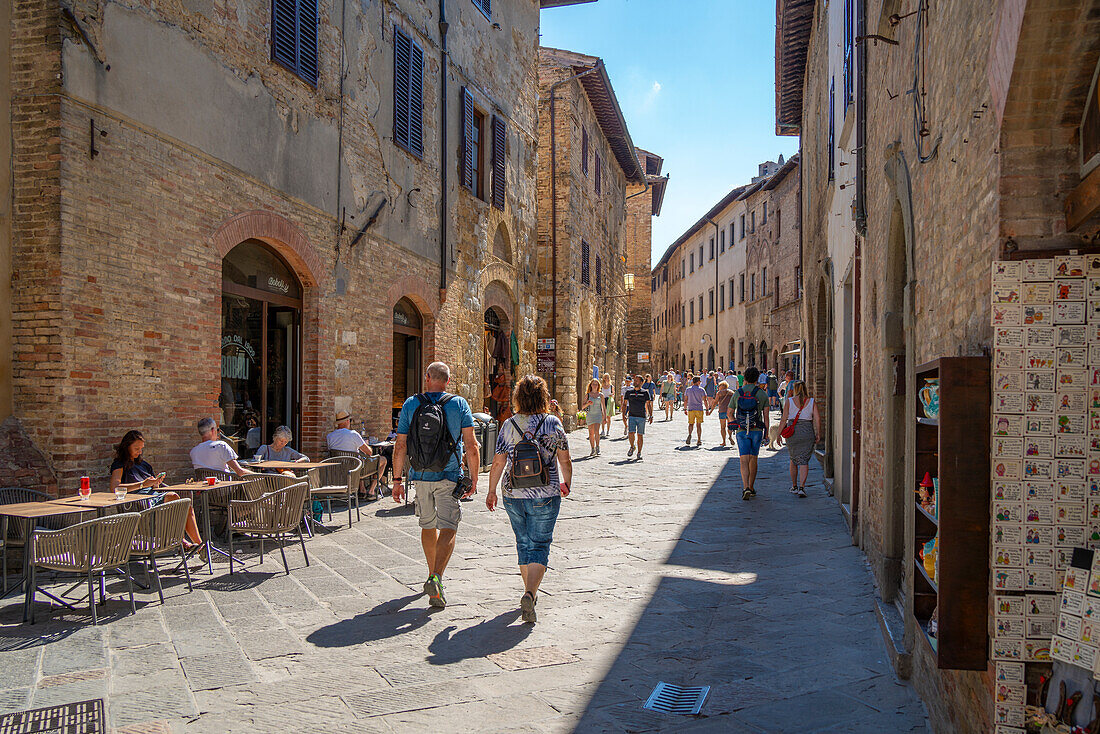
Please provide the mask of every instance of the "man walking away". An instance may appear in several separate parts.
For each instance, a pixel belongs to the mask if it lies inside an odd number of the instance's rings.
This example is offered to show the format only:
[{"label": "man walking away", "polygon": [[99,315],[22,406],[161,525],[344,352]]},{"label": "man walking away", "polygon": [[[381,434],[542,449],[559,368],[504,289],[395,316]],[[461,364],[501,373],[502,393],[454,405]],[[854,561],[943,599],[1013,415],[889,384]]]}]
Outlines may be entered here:
[{"label": "man walking away", "polygon": [[769,423],[768,399],[765,389],[758,384],[759,372],[756,367],[749,367],[745,372],[745,386],[738,389],[735,397],[736,403],[733,419],[729,427],[731,431],[736,431],[735,438],[740,456],[740,469],[743,485],[743,499],[747,500],[756,495],[754,485],[757,473],[758,453]]},{"label": "man walking away", "polygon": [[778,381],[773,369],[768,371],[766,384],[769,401],[769,408],[773,410],[779,410],[780,404],[778,390]]},{"label": "man walking away", "polygon": [[653,419],[653,402],[651,393],[644,388],[641,375],[635,375],[633,382],[633,388],[624,393],[624,406],[628,419],[629,437],[630,447],[628,451],[628,458],[634,454],[636,448],[638,461],[642,461],[642,451],[644,439],[646,420],[651,424]]},{"label": "man walking away", "polygon": [[[476,493],[479,471],[479,455],[471,409],[464,398],[446,392],[450,376],[449,366],[442,362],[434,362],[428,366],[425,377],[425,392],[408,398],[400,411],[393,460],[394,485],[393,496],[395,502],[402,503],[407,492],[401,477],[407,455],[410,461],[409,480],[416,483],[414,507],[421,529],[421,543],[430,573],[423,587],[432,607],[446,607],[442,576],[454,549],[457,529],[461,518],[460,500]],[[468,484],[463,481],[462,455],[470,472]]]},{"label": "man walking away", "polygon": [[704,412],[707,400],[706,392],[700,385],[700,376],[694,376],[691,380],[691,385],[684,391],[685,413],[688,417],[688,433],[685,445],[690,445],[693,425],[698,425],[696,446],[701,446],[701,435]]}]

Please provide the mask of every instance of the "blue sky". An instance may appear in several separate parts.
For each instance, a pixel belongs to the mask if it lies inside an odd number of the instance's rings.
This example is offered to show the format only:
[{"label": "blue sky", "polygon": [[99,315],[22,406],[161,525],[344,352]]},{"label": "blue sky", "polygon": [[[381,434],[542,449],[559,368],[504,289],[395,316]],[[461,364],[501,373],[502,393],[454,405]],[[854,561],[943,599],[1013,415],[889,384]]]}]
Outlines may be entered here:
[{"label": "blue sky", "polygon": [[602,57],[636,145],[664,157],[664,171],[670,178],[662,213],[653,223],[653,263],[682,233],[733,187],[749,182],[761,161],[797,153],[797,138],[774,136],[774,55],[775,3],[768,0],[599,0],[595,3],[544,10],[541,14],[541,44]]}]

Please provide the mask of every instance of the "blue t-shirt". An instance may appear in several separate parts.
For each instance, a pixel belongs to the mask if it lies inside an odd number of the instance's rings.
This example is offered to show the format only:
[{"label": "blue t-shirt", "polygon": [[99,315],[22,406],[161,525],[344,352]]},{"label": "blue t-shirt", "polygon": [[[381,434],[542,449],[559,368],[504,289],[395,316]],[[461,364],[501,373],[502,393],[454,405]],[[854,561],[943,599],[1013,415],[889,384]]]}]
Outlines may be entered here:
[{"label": "blue t-shirt", "polygon": [[[453,396],[443,407],[449,429],[457,445],[455,451],[443,472],[420,472],[412,469],[410,464],[407,472],[409,480],[436,481],[458,481],[462,475],[462,466],[460,462],[464,452],[461,429],[474,426],[473,416],[468,402],[460,396]],[[397,431],[399,435],[408,435],[412,418],[420,403],[418,397],[414,395],[404,402],[399,415]],[[445,394],[440,392],[430,392],[423,395],[436,403]]]}]

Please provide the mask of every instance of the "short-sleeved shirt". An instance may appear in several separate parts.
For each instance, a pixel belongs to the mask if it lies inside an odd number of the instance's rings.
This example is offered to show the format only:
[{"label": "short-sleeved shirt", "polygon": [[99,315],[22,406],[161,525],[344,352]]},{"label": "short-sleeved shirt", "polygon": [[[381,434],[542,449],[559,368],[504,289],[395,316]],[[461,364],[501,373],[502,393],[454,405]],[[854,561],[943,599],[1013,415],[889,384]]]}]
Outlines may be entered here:
[{"label": "short-sleeved shirt", "polygon": [[778,382],[776,376],[769,375],[767,379],[767,389],[770,391],[774,391],[778,389]]},{"label": "short-sleeved shirt", "polygon": [[284,461],[291,462],[308,458],[288,445],[278,451],[273,450],[271,445],[263,445],[258,448],[254,458],[267,461]]},{"label": "short-sleeved shirt", "polygon": [[716,396],[718,410],[720,414],[728,414],[728,406],[733,396],[733,392],[727,389],[724,391],[720,391]]},{"label": "short-sleeved shirt", "polygon": [[196,445],[190,452],[190,457],[194,468],[203,468],[226,472],[230,472],[227,463],[239,459],[238,455],[228,443],[222,440],[209,440]]},{"label": "short-sleeved shirt", "polygon": [[338,428],[326,435],[327,448],[332,451],[343,451],[356,452],[367,443],[359,433],[354,431],[349,428]]},{"label": "short-sleeved shirt", "polygon": [[700,411],[705,409],[705,404],[707,396],[706,391],[702,388],[693,384],[684,391],[685,405],[686,409],[690,411]]},{"label": "short-sleeved shirt", "polygon": [[155,476],[151,465],[140,456],[127,468],[124,462],[117,459],[113,462],[110,468],[110,474],[119,469],[123,469],[120,483],[125,484],[130,484],[144,481]]},{"label": "short-sleeved shirt", "polygon": [[650,394],[651,399],[655,399],[657,394],[657,385],[651,381],[643,383],[642,388]]},{"label": "short-sleeved shirt", "polygon": [[738,386],[743,387],[745,380],[743,374],[738,374],[737,377]]},{"label": "short-sleeved shirt", "polygon": [[768,405],[768,397],[764,388],[758,384],[741,390],[746,398],[753,396],[757,399],[757,410],[755,415],[750,418],[751,425],[747,430],[757,430],[763,428],[765,424],[764,418]]},{"label": "short-sleeved shirt", "polygon": [[[468,402],[460,396],[453,396],[444,404],[443,409],[449,431],[456,444],[455,451],[442,472],[418,471],[408,467],[408,478],[413,481],[458,481],[463,474],[461,459],[464,454],[464,447],[462,439],[462,429],[474,427],[473,415]],[[414,395],[405,401],[399,414],[397,431],[398,435],[408,435],[414,413],[420,404],[419,396]],[[433,402],[438,402],[445,393],[439,392],[429,392],[422,394]]]},{"label": "short-sleeved shirt", "polygon": [[716,394],[717,390],[717,384],[715,380],[711,378],[707,383],[704,389],[708,397],[714,398]]},{"label": "short-sleeved shirt", "polygon": [[646,404],[653,399],[651,394],[648,390],[631,388],[624,395],[624,401],[627,407],[627,415],[633,417],[646,417],[647,413]]},{"label": "short-sleeved shirt", "polygon": [[[494,454],[506,456],[506,462],[503,478],[503,496],[516,499],[555,497],[560,495],[560,482],[556,458],[557,451],[568,450],[568,441],[561,423],[556,417],[547,414],[537,415],[527,415],[517,414],[502,424],[499,431]],[[541,458],[547,468],[548,484],[544,486],[521,488],[511,488],[511,473],[512,451],[515,446],[523,437],[520,429],[531,434],[539,448]]]}]

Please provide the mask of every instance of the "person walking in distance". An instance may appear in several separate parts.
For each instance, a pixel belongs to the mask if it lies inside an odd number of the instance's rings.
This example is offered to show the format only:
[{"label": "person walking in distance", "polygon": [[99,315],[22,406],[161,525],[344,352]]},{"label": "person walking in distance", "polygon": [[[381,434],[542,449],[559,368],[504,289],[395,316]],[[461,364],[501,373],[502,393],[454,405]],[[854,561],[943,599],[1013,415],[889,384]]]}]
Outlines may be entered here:
[{"label": "person walking in distance", "polygon": [[778,380],[774,370],[769,370],[767,374],[766,385],[769,401],[769,409],[776,410],[780,409],[781,405],[778,390]]},{"label": "person walking in distance", "polygon": [[694,376],[690,380],[691,384],[684,392],[684,411],[688,418],[688,433],[686,441],[686,446],[691,444],[692,425],[698,425],[696,446],[701,446],[701,435],[704,413],[707,401],[706,391],[700,385],[700,376]]},{"label": "person walking in distance", "polygon": [[[431,606],[441,608],[446,606],[442,577],[455,547],[457,529],[461,518],[460,499],[472,496],[476,491],[479,473],[479,455],[471,409],[464,398],[446,392],[450,376],[449,366],[442,362],[432,362],[425,372],[425,392],[407,398],[400,411],[393,460],[393,500],[398,503],[404,502],[406,488],[401,478],[407,456],[410,464],[409,479],[416,483],[414,506],[421,530],[421,541],[429,572],[424,588]],[[463,455],[469,471],[468,481],[463,474]]]},{"label": "person walking in distance", "polygon": [[[790,462],[791,491],[801,498],[806,498],[805,487],[808,475],[809,462],[820,433],[820,416],[814,399],[808,395],[805,383],[801,381],[790,381],[782,411],[779,442],[787,441]],[[783,439],[782,431],[793,424],[793,433],[789,438]]]},{"label": "person walking in distance", "polygon": [[612,417],[614,409],[614,393],[610,375],[605,372],[601,378],[601,395],[603,399],[603,416],[602,433],[604,437],[609,437]]},{"label": "person walking in distance", "polygon": [[[717,392],[712,405],[707,412],[708,417],[714,410],[718,410],[718,415],[722,440],[722,447],[726,447],[727,435],[728,407],[734,393],[729,389],[729,383],[724,380],[719,383]],[[732,445],[734,437],[730,436],[730,444]]]},{"label": "person walking in distance", "polygon": [[653,402],[652,393],[644,387],[642,375],[636,375],[633,380],[633,387],[624,394],[624,411],[628,416],[628,433],[630,445],[628,452],[628,458],[637,451],[636,460],[641,461],[646,422],[652,424],[653,416]]},{"label": "person walking in distance", "polygon": [[765,387],[757,383],[761,373],[754,367],[750,367],[744,372],[745,386],[737,389],[735,413],[729,429],[736,431],[735,438],[739,452],[740,468],[743,485],[743,499],[747,500],[756,495],[754,486],[757,473],[757,463],[759,450],[769,423],[768,398]]},{"label": "person walking in distance", "polygon": [[588,385],[585,403],[581,408],[586,411],[586,422],[589,435],[590,449],[590,456],[598,456],[600,452],[600,431],[603,420],[603,402],[600,383],[598,379],[593,378]]},{"label": "person walking in distance", "polygon": [[493,512],[498,504],[497,488],[503,477],[503,503],[516,539],[519,570],[525,588],[520,601],[521,617],[524,622],[535,623],[539,588],[547,568],[554,529],[563,498],[569,495],[572,476],[572,466],[566,434],[560,420],[546,413],[549,395],[545,381],[536,375],[527,375],[516,383],[512,399],[515,415],[500,426],[485,504]]},{"label": "person walking in distance", "polygon": [[670,371],[665,377],[661,385],[663,404],[666,416],[666,422],[672,420],[676,401],[676,391],[677,389],[674,374]]},{"label": "person walking in distance", "polygon": [[632,380],[628,377],[624,376],[620,386],[620,402],[623,430],[623,438],[628,434],[628,413],[626,407],[625,396],[628,390],[632,389]]}]

